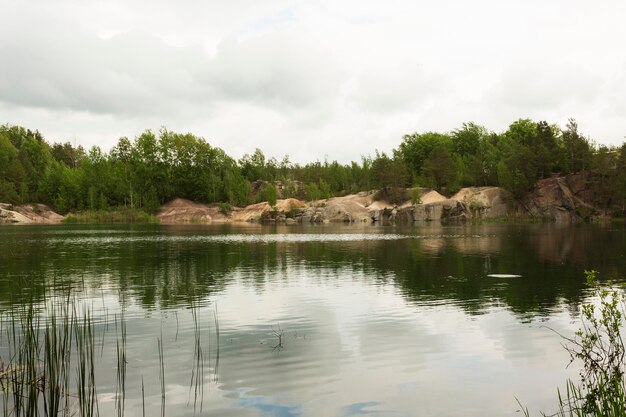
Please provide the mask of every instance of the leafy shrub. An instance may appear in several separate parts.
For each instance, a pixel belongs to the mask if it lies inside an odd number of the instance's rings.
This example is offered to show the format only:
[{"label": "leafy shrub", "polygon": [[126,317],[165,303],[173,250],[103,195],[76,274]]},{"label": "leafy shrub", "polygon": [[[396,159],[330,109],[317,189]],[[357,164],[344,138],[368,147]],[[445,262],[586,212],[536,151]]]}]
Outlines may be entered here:
[{"label": "leafy shrub", "polygon": [[386,201],[392,204],[401,204],[408,200],[408,194],[406,189],[403,188],[387,187],[377,191],[373,198],[376,202],[381,200]]},{"label": "leafy shrub", "polygon": [[220,203],[219,206],[219,212],[226,216],[230,215],[230,214],[232,211],[232,206],[228,203]]},{"label": "leafy shrub", "polygon": [[411,200],[413,205],[420,204],[422,204],[421,196],[421,192],[419,187],[415,188],[413,188],[412,191]]},{"label": "leafy shrub", "polygon": [[[558,391],[559,409],[555,415],[565,417],[601,416],[606,417],[626,416],[626,384],[624,379],[626,350],[621,334],[626,298],[622,290],[600,286],[596,280],[597,271],[585,271],[587,283],[593,290],[593,294],[599,302],[599,309],[591,302],[582,305],[582,325],[573,337],[560,336],[567,342],[564,346],[570,355],[571,362],[578,361],[582,362],[579,384],[568,379],[565,392]],[[529,416],[528,409],[523,409],[524,415]]]}]

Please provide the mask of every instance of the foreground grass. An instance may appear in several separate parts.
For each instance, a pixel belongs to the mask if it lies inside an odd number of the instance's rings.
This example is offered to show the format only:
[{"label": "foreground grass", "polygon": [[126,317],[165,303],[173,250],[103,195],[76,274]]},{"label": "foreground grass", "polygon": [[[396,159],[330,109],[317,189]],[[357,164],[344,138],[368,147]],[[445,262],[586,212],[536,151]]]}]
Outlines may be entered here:
[{"label": "foreground grass", "polygon": [[[7,313],[0,314],[0,399],[0,412],[3,416],[30,417],[46,416],[51,417],[70,416],[93,417],[112,414],[108,410],[106,414],[100,412],[98,387],[115,387],[113,392],[108,391],[104,397],[113,396],[118,417],[124,416],[127,389],[134,389],[127,384],[141,385],[141,403],[143,415],[157,415],[154,401],[151,405],[152,411],[147,414],[143,373],[140,381],[136,378],[128,382],[127,369],[128,361],[126,319],[124,310],[113,316],[109,326],[108,310],[105,310],[105,319],[94,320],[90,308],[81,302],[70,298],[52,300],[45,305],[36,307],[32,305],[19,307]],[[204,396],[204,384],[207,376],[211,377],[211,369],[205,369],[205,362],[209,359],[201,342],[201,331],[197,308],[192,305],[194,354],[190,362],[189,408],[193,402],[193,415],[198,408],[201,413]],[[165,417],[167,392],[163,333],[156,340],[159,366],[158,379],[150,384],[153,389],[156,381],[160,392],[160,415]],[[110,348],[106,359],[115,361],[115,375],[106,372],[98,375],[95,363],[103,361],[105,344],[111,343],[115,347],[112,354]],[[214,375],[215,381],[219,357],[219,326],[216,310],[214,316],[217,351],[215,355]],[[141,350],[142,360],[155,355],[148,350]],[[112,340],[104,335],[109,331],[113,332]]]},{"label": "foreground grass", "polygon": [[66,224],[151,224],[159,223],[159,219],[155,216],[139,209],[121,208],[112,210],[90,210],[69,214],[62,222]]}]

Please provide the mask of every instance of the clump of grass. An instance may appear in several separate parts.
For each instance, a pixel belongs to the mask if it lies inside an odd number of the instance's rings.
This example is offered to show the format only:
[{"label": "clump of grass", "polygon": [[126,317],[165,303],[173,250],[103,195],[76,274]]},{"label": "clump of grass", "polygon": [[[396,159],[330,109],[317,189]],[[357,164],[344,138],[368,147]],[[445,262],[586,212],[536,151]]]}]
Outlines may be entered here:
[{"label": "clump of grass", "polygon": [[218,210],[219,208],[219,212],[226,216],[229,216],[233,210],[232,206],[228,203],[221,202],[223,203],[219,203]]},{"label": "clump of grass", "polygon": [[63,221],[63,223],[70,224],[152,224],[156,224],[161,221],[155,216],[142,210],[126,208],[108,210],[90,210],[69,214]]},{"label": "clump of grass", "polygon": [[[91,317],[87,312],[81,319],[69,302],[58,305],[51,303],[48,307],[48,319],[42,323],[40,315],[36,315],[32,305],[25,310],[9,316],[10,326],[6,329],[8,342],[8,363],[2,362],[2,369],[0,373],[4,415],[20,416],[51,416],[76,414],[71,409],[77,405],[80,417],[97,415],[97,397],[95,389],[94,354],[94,335]],[[71,368],[74,343],[77,367],[75,372],[77,388],[75,393],[71,393]]]},{"label": "clump of grass", "polygon": [[[0,411],[5,416],[25,417],[50,416],[69,416],[92,417],[100,415],[95,366],[97,351],[102,348],[96,343],[104,343],[104,333],[96,335],[96,329],[91,311],[87,307],[69,299],[52,301],[38,309],[32,305],[5,315],[0,315],[0,337],[3,343],[0,352]],[[118,416],[124,416],[127,385],[126,321],[124,310],[114,318],[117,361],[117,371],[115,389],[115,406]],[[192,306],[194,326],[194,361],[190,387],[194,392],[194,415],[198,404],[201,413],[204,398],[205,354],[202,343],[201,325],[197,308]],[[166,415],[166,395],[164,340],[162,332],[157,340],[162,417]],[[219,322],[216,308],[214,314],[217,351],[215,362],[215,375],[219,364]],[[144,379],[141,375],[142,414],[146,412]],[[102,329],[106,333],[106,326],[103,322]]]}]

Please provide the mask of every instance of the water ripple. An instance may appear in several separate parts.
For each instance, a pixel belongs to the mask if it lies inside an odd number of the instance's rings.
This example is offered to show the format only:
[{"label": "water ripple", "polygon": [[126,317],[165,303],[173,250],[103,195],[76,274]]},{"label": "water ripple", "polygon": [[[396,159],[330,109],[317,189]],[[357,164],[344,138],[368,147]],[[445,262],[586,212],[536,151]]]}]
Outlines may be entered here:
[{"label": "water ripple", "polygon": [[270,243],[283,242],[287,243],[314,242],[343,242],[366,241],[392,241],[408,239],[479,238],[483,236],[475,235],[443,234],[439,235],[422,235],[357,233],[331,234],[299,234],[287,233],[285,234],[234,234],[212,235],[174,236],[153,235],[145,236],[109,236],[105,237],[97,236],[78,237],[74,236],[48,239],[48,243],[57,243],[81,245],[90,244],[108,244],[138,242],[199,242],[222,243]]}]

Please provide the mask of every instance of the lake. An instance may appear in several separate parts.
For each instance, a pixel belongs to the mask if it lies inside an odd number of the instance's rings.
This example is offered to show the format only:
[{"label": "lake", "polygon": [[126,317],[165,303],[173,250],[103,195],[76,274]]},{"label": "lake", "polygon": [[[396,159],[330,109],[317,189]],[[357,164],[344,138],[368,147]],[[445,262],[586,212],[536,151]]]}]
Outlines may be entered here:
[{"label": "lake", "polygon": [[[584,269],[597,269],[602,279],[626,278],[626,230],[623,224],[603,226],[538,224],[512,225],[479,225],[403,227],[387,226],[262,226],[258,225],[120,226],[9,226],[0,228],[0,309],[4,319],[32,304],[45,322],[49,304],[70,298],[93,317],[96,389],[100,416],[119,415],[118,355],[120,336],[125,328],[124,416],[159,415],[178,416],[202,415],[221,416],[519,416],[516,397],[533,412],[555,412],[558,388],[578,374],[555,331],[570,337],[579,326],[579,307],[590,295],[584,284]],[[6,361],[9,338],[5,323],[0,339],[0,356]]]}]

